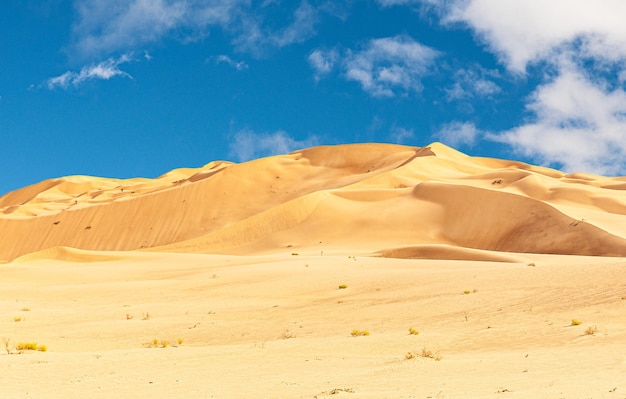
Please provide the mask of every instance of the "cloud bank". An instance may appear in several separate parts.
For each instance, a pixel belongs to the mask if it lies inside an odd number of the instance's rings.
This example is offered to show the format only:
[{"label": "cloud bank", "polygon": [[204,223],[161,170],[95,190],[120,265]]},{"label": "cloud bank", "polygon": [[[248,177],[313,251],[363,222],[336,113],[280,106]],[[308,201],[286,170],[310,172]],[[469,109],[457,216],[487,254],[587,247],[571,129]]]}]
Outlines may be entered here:
[{"label": "cloud bank", "polygon": [[[539,0],[421,0],[421,4],[435,10],[444,25],[452,28],[460,26],[470,28],[512,75],[524,80],[530,67],[538,69],[545,79],[530,95],[527,102],[528,122],[507,131],[485,136],[509,145],[516,151],[548,165],[560,165],[568,171],[589,171],[597,173],[626,173],[626,114],[623,72],[626,68],[626,27],[621,16],[626,15],[626,2],[619,0],[554,0],[547,2]],[[382,6],[413,3],[417,1],[378,0]],[[461,96],[465,91],[461,85],[449,92],[449,96]]]}]

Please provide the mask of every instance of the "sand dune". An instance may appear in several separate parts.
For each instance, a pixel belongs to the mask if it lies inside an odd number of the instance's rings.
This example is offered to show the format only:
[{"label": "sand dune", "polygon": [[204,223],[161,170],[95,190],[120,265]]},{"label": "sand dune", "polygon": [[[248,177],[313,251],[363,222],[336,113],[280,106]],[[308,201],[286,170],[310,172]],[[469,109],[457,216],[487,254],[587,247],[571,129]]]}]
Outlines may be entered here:
[{"label": "sand dune", "polygon": [[[110,179],[75,175],[46,181],[0,196],[0,385],[0,398],[198,398],[411,398],[616,398],[626,393],[626,323],[623,317],[626,301],[626,178],[571,174],[508,160],[471,157],[436,142],[426,147],[373,144],[322,146],[239,164],[217,161],[200,168],[180,168],[153,179]],[[20,349],[20,342],[45,345],[46,352]]]},{"label": "sand dune", "polygon": [[28,253],[61,246],[90,250],[120,250],[153,249],[161,251],[250,254],[284,249],[350,247],[375,251],[390,247],[425,244],[443,244],[469,248],[510,252],[626,256],[626,192],[622,190],[623,180],[583,174],[569,174],[513,161],[471,157],[438,143],[423,148],[376,144],[324,146],[240,164],[213,162],[201,168],[176,169],[156,179],[136,179],[122,180],[77,176],[49,180],[8,194],[0,198],[0,260],[7,261]]}]

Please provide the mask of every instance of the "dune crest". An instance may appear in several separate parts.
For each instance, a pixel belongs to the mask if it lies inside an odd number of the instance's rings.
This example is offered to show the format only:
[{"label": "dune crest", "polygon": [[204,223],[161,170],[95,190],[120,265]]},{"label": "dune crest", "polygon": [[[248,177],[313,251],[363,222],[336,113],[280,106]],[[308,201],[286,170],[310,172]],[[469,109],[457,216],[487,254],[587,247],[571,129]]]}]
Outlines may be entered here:
[{"label": "dune crest", "polygon": [[247,254],[279,251],[322,250],[340,247],[372,252],[382,251],[383,256],[484,259],[503,259],[477,251],[615,256],[626,256],[626,178],[611,178],[580,173],[571,174],[514,161],[468,156],[438,142],[424,148],[387,144],[357,144],[316,147],[239,164],[217,161],[200,168],[175,169],[155,179],[138,178],[125,180],[75,176],[49,180],[0,196],[0,262],[9,261],[30,253],[55,257],[80,256],[65,247],[96,251],[150,250],[180,252]]}]

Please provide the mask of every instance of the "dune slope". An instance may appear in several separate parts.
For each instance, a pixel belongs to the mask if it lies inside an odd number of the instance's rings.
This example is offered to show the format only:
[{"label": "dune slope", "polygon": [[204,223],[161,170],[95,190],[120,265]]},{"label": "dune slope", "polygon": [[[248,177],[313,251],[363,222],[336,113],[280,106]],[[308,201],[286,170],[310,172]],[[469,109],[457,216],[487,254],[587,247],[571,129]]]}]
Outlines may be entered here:
[{"label": "dune slope", "polygon": [[[398,254],[443,257],[447,253],[456,258],[473,252],[444,250],[439,256],[434,249],[453,247],[507,252],[616,256],[626,256],[626,179],[577,174],[570,175],[554,170],[506,160],[471,157],[438,143],[423,148],[384,144],[360,144],[317,147],[239,164],[212,162],[201,168],[177,169],[155,179],[135,179],[123,180],[76,176],[49,180],[0,196],[0,260],[6,262],[26,254],[61,246],[89,250],[149,250],[182,252],[247,254],[276,251],[330,250],[339,247]],[[429,246],[427,251],[393,249],[421,246]],[[68,251],[42,252],[62,254]]]}]

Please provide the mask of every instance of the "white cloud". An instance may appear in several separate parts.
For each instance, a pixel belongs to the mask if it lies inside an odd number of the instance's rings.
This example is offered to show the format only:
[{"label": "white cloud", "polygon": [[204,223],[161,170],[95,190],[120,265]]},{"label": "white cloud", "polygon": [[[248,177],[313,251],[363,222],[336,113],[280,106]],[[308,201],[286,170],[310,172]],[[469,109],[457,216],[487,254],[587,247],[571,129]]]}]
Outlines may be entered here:
[{"label": "white cloud", "polygon": [[498,72],[489,71],[479,67],[474,68],[460,69],[454,73],[454,84],[449,88],[445,89],[448,100],[458,100],[469,99],[475,97],[488,97],[501,92],[500,88],[491,78],[496,77]]},{"label": "white cloud", "polygon": [[319,13],[318,9],[310,5],[308,1],[303,0],[293,12],[292,21],[284,27],[280,28],[271,28],[264,25],[263,16],[268,11],[262,9],[273,6],[285,6],[281,4],[275,5],[271,2],[267,4],[263,4],[261,9],[240,13],[237,29],[231,28],[231,30],[238,30],[234,43],[239,50],[247,51],[256,54],[261,54],[265,49],[273,47],[281,48],[296,43],[301,43],[315,35],[315,26],[319,19]]},{"label": "white cloud", "polygon": [[108,60],[92,65],[84,67],[78,72],[68,71],[60,75],[47,80],[45,86],[49,89],[53,89],[58,87],[65,88],[69,86],[78,86],[86,81],[98,79],[104,80],[108,80],[116,76],[120,76],[127,77],[132,79],[132,76],[125,72],[119,69],[119,65],[132,61],[129,55],[123,55],[117,59],[109,58]]},{"label": "white cloud", "polygon": [[470,147],[473,146],[477,139],[482,133],[473,123],[454,121],[443,126],[436,135],[438,140],[445,144],[456,148],[462,146],[466,146]]},{"label": "white cloud", "polygon": [[74,42],[70,50],[81,58],[89,58],[135,48],[144,44],[157,41],[167,34],[176,31],[186,37],[206,34],[207,27],[213,25],[224,25],[228,23],[236,9],[244,0],[214,0],[210,1],[188,0],[76,0],[76,11],[78,19],[73,28]]},{"label": "white cloud", "polygon": [[465,23],[478,33],[479,37],[497,54],[502,62],[512,71],[523,73],[529,63],[546,60],[551,62],[561,54],[574,52],[578,57],[592,58],[613,61],[626,59],[626,26],[623,22],[623,17],[626,13],[626,3],[622,0],[523,0],[422,0],[434,6],[444,15],[444,21],[450,23],[458,22]]},{"label": "white cloud", "polygon": [[388,7],[396,5],[401,5],[417,3],[420,1],[418,0],[377,0],[377,1],[380,5],[384,7]]},{"label": "white cloud", "polygon": [[309,56],[309,62],[315,71],[317,78],[329,73],[336,63],[340,64],[345,79],[358,82],[364,91],[375,97],[392,97],[399,93],[406,94],[412,91],[418,91],[422,90],[421,79],[427,73],[433,62],[439,55],[437,51],[421,44],[406,35],[396,36],[369,40],[360,50],[347,50],[341,56],[335,51],[314,50]]},{"label": "white cloud", "polygon": [[[509,144],[513,149],[546,165],[560,166],[569,171],[586,171],[604,174],[626,173],[626,93],[622,87],[626,74],[620,71],[626,70],[626,27],[621,16],[626,15],[626,3],[622,0],[523,0],[421,0],[439,12],[445,25],[463,24],[472,29],[512,74],[526,75],[530,66],[542,68],[544,83],[535,89],[526,106],[532,119],[516,127],[497,134],[487,134],[487,138]],[[463,87],[455,87],[448,93],[449,97],[462,96],[467,92]],[[620,82],[617,87],[607,82]]]},{"label": "white cloud", "polygon": [[435,50],[414,41],[411,37],[403,35],[370,40],[363,50],[354,52],[349,50],[344,60],[345,73],[346,79],[357,81],[361,86],[363,90],[376,97],[392,97],[399,91],[407,92],[412,91],[420,91],[422,87],[420,80],[423,75],[427,73],[434,60],[440,54]]},{"label": "white cloud", "polygon": [[338,54],[336,50],[325,51],[323,50],[315,50],[309,54],[308,59],[309,63],[315,72],[316,80],[323,76],[329,74],[334,68],[338,58]]},{"label": "white cloud", "polygon": [[239,71],[245,70],[249,68],[248,64],[243,61],[237,61],[233,59],[227,55],[218,55],[218,56],[214,58],[216,63],[221,64],[219,63],[224,63],[235,69]]},{"label": "white cloud", "polygon": [[294,19],[292,23],[282,30],[270,36],[270,41],[274,43],[277,47],[283,47],[290,44],[302,42],[315,34],[315,25],[318,20],[318,11],[306,1],[302,1],[299,7],[294,12]]},{"label": "white cloud", "polygon": [[581,71],[574,68],[570,68],[563,71],[552,81],[537,88],[527,106],[534,117],[534,121],[498,135],[491,135],[491,139],[509,144],[516,150],[525,155],[530,156],[545,164],[561,164],[566,171],[582,171],[603,174],[626,173],[626,92],[620,88],[612,90],[608,89],[601,83],[593,81]]},{"label": "white cloud", "polygon": [[414,139],[415,137],[414,133],[414,129],[408,129],[403,127],[393,126],[389,134],[390,139],[393,143],[404,144],[408,143]]},{"label": "white cloud", "polygon": [[234,44],[238,49],[260,54],[267,48],[275,47],[280,48],[291,44],[303,42],[315,34],[315,26],[319,19],[319,7],[314,7],[306,0],[302,0],[292,13],[292,19],[287,25],[280,27],[269,26],[266,22],[278,7],[285,7],[285,3],[275,2],[265,2],[259,4],[246,0],[76,0],[76,8],[77,19],[73,27],[73,41],[69,49],[70,55],[79,59],[93,59],[120,51],[136,50],[150,43],[157,42],[165,37],[172,36],[182,41],[191,41],[206,37],[212,28],[219,27],[232,36]]},{"label": "white cloud", "polygon": [[296,150],[313,146],[318,144],[319,140],[315,135],[302,140],[298,140],[290,136],[285,132],[281,130],[271,133],[258,133],[248,130],[241,130],[234,135],[233,140],[229,146],[229,154],[237,161],[242,162],[262,157],[281,154],[286,154]]}]

